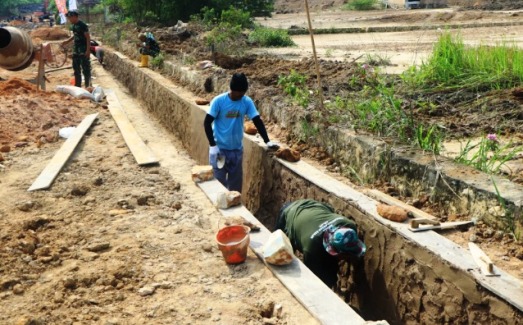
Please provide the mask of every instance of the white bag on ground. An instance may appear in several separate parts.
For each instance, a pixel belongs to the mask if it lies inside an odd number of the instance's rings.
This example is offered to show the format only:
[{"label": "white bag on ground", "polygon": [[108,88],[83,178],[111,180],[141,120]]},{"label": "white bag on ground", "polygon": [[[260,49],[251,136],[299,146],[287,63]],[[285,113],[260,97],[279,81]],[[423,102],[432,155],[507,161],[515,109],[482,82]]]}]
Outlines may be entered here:
[{"label": "white bag on ground", "polygon": [[73,134],[76,129],[76,127],[67,127],[59,129],[59,136],[63,138],[67,139]]},{"label": "white bag on ground", "polygon": [[271,234],[268,239],[263,248],[263,256],[266,262],[270,264],[277,265],[286,265],[291,263],[294,257],[293,249],[289,239],[282,230],[278,229]]},{"label": "white bag on ground", "polygon": [[92,93],[94,101],[97,102],[101,102],[105,96],[104,92],[102,87],[98,86],[96,86],[93,91]]},{"label": "white bag on ground", "polygon": [[59,85],[56,87],[56,91],[59,92],[69,94],[76,98],[87,98],[93,100],[94,100],[94,96],[88,91],[82,88],[74,86],[66,85]]}]

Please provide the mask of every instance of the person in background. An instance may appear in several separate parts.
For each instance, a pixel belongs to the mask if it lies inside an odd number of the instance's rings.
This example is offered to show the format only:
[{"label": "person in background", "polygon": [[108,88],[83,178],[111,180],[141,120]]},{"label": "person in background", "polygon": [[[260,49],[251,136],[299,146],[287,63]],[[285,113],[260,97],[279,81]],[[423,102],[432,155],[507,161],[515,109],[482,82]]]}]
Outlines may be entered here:
[{"label": "person in background", "polygon": [[74,35],[62,43],[62,47],[74,40],[72,64],[73,66],[76,87],[81,87],[82,75],[82,71],[84,76],[86,88],[90,86],[91,73],[90,56],[90,39],[89,28],[83,21],[79,20],[78,12],[72,11],[67,13],[68,19],[72,25],[71,29]]},{"label": "person in background", "polygon": [[90,51],[97,59],[99,63],[103,66],[104,51],[100,44],[94,40],[91,40],[90,43]]},{"label": "person in background", "polygon": [[137,45],[139,48],[139,52],[141,55],[141,62],[139,67],[148,67],[149,56],[156,57],[160,52],[160,47],[158,43],[154,38],[153,34],[148,32],[149,33],[140,33],[138,37],[141,43]]},{"label": "person in background", "polygon": [[[261,136],[269,149],[277,149],[278,146],[269,140],[264,124],[251,98],[245,95],[248,89],[248,80],[244,73],[235,73],[231,78],[229,91],[217,96],[211,101],[210,108],[204,120],[204,129],[210,146],[209,153],[209,163],[212,165],[215,178],[221,183],[230,191],[236,191],[241,192],[242,188],[242,175],[243,143],[244,117],[247,116],[252,120]],[[225,162],[222,166],[218,164],[219,159]]]},{"label": "person in background", "polygon": [[337,284],[338,263],[340,259],[360,258],[366,253],[366,246],[357,236],[357,225],[351,220],[335,213],[334,209],[328,204],[309,199],[303,199],[284,204],[280,211],[275,228],[280,229],[287,235],[294,249],[302,253],[304,264],[331,289]]}]

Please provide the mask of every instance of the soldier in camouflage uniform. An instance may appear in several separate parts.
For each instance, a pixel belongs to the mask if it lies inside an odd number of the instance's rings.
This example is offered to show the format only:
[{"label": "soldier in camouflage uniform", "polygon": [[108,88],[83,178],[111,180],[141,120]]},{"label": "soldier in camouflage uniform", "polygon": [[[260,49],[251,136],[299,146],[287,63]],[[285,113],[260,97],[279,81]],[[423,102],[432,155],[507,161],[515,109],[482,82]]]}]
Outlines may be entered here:
[{"label": "soldier in camouflage uniform", "polygon": [[67,13],[68,20],[72,24],[71,29],[73,36],[62,43],[64,46],[74,40],[72,64],[75,78],[75,86],[81,87],[81,76],[83,71],[85,82],[85,88],[90,86],[91,73],[90,56],[90,40],[89,27],[82,21],[78,19],[78,12],[72,11]]}]

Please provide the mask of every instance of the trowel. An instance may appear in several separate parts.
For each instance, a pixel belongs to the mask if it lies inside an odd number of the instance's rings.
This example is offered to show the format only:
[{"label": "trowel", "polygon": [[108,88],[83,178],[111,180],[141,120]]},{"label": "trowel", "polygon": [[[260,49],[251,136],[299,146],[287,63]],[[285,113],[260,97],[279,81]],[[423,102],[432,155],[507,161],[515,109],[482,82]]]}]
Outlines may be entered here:
[{"label": "trowel", "polygon": [[413,232],[418,232],[432,230],[444,230],[470,226],[475,224],[474,220],[464,221],[448,222],[440,223],[439,221],[428,219],[421,218],[419,219],[414,219],[410,221],[409,229]]}]

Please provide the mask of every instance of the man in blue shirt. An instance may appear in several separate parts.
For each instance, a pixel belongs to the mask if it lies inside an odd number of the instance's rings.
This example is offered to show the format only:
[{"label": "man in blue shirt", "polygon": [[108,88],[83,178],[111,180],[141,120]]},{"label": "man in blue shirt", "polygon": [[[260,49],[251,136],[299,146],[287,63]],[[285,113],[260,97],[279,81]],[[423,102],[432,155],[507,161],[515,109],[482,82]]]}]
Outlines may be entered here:
[{"label": "man in blue shirt", "polygon": [[235,73],[232,77],[230,83],[230,91],[217,96],[211,102],[209,111],[204,120],[204,128],[210,145],[209,154],[209,162],[213,168],[215,178],[221,182],[228,190],[241,192],[242,188],[242,171],[244,116],[248,116],[252,120],[261,136],[266,144],[270,149],[276,149],[279,147],[269,140],[264,124],[251,98],[245,95],[248,88],[248,80],[244,73]]}]

